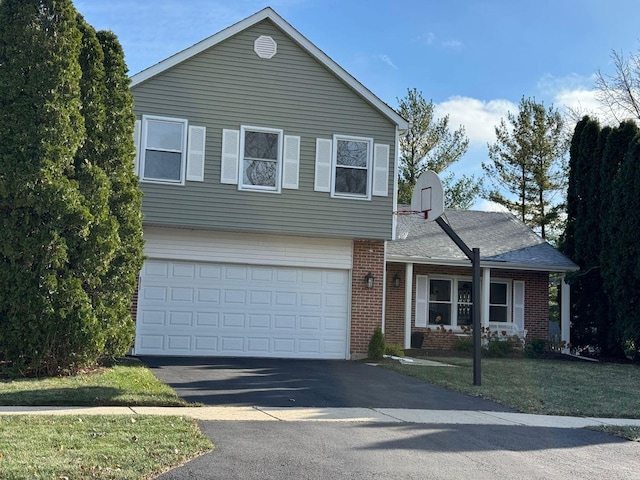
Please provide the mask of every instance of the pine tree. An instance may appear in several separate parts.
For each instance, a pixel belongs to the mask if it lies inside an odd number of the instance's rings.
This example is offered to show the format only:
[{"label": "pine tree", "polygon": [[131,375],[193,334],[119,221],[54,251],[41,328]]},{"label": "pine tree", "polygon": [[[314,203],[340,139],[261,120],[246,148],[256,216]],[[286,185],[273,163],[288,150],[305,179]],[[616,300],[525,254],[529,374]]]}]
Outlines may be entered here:
[{"label": "pine tree", "polygon": [[[399,100],[399,113],[412,123],[406,136],[400,138],[400,161],[398,203],[403,204],[410,204],[414,186],[418,177],[426,170],[431,170],[439,174],[448,167],[459,160],[466,153],[469,141],[462,126],[454,131],[450,131],[448,115],[439,119],[435,118],[433,101],[427,102],[419,91],[415,89],[408,89],[407,96]],[[443,183],[448,207],[459,208],[473,202],[480,188],[480,182],[473,177],[464,176],[456,182],[450,174]],[[465,192],[460,191],[467,188]]]},{"label": "pine tree", "polygon": [[489,156],[493,163],[483,163],[483,168],[489,177],[498,185],[487,194],[487,199],[502,205],[512,212],[526,224],[538,230],[543,238],[547,238],[550,230],[557,226],[563,203],[557,198],[564,189],[564,157],[567,147],[563,132],[564,122],[559,112],[552,107],[545,109],[544,105],[532,99],[523,97],[520,102],[518,116],[508,112],[507,121],[503,120],[495,130],[497,141],[489,147]]}]

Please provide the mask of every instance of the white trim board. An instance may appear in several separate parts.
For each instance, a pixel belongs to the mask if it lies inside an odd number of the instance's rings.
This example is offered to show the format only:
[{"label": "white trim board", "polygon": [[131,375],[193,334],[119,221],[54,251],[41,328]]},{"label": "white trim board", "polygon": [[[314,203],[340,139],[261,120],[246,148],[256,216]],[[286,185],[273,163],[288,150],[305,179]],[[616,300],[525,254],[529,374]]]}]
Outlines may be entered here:
[{"label": "white trim board", "polygon": [[146,257],[156,259],[262,265],[344,269],[352,269],[353,241],[346,239],[323,239],[278,235],[269,235],[223,232],[155,227],[144,227],[144,238],[145,242],[144,253]]}]

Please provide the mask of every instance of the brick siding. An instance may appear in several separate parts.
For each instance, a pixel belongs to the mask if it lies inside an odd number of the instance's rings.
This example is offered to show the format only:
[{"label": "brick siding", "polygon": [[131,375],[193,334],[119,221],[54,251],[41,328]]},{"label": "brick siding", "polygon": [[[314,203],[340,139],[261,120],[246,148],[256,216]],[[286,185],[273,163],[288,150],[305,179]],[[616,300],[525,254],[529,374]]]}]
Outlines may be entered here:
[{"label": "brick siding", "polygon": [[[382,307],[384,268],[385,264],[384,255],[384,241],[354,240],[353,249],[352,289],[351,310],[350,352],[353,358],[361,358],[366,356],[370,339],[376,326],[382,326]],[[366,289],[364,278],[370,272],[375,278],[373,289]]]},{"label": "brick siding", "polygon": [[[549,300],[548,296],[549,276],[547,272],[502,270],[498,269],[491,269],[491,279],[511,279],[525,282],[525,327],[528,331],[526,339],[548,339],[549,333]],[[405,264],[389,263],[387,267],[387,283],[385,325],[385,337],[388,342],[404,344],[405,276]],[[460,276],[471,277],[471,268],[423,265],[414,264],[413,279],[414,292],[412,296],[411,317],[411,332],[425,332],[431,330],[430,334],[425,336],[423,348],[440,349],[452,349],[456,337],[452,335],[435,334],[435,325],[428,328],[415,328],[415,275],[435,275]],[[399,288],[393,285],[393,276],[397,273],[401,279]]]}]

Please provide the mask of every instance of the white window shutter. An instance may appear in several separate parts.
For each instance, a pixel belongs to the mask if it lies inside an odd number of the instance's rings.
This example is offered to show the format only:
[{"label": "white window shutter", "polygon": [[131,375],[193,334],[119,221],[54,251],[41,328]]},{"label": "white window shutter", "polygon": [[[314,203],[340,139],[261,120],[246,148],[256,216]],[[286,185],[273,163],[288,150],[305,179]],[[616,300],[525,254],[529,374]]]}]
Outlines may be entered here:
[{"label": "white window shutter", "polygon": [[140,172],[140,150],[141,146],[140,142],[141,138],[141,120],[135,120],[134,126],[133,137],[134,145],[135,149],[134,166],[134,173],[139,176]]},{"label": "white window shutter", "polygon": [[513,281],[513,322],[520,330],[524,330],[525,300],[525,281]]},{"label": "white window shutter", "polygon": [[317,139],[316,142],[315,178],[315,183],[314,187],[315,191],[327,192],[331,191],[332,152],[333,142],[331,139]]},{"label": "white window shutter", "polygon": [[238,184],[239,159],[239,154],[240,134],[239,130],[233,130],[223,129],[222,140],[222,150],[221,173],[221,183],[230,184]]},{"label": "white window shutter", "polygon": [[427,327],[428,307],[428,277],[419,275],[416,278],[416,301],[415,324],[416,327]]},{"label": "white window shutter", "polygon": [[284,136],[283,161],[283,167],[282,188],[291,189],[298,189],[299,181],[300,140],[300,136]]},{"label": "white window shutter", "polygon": [[389,184],[389,145],[383,144],[374,144],[373,183],[372,195],[377,196],[388,196]]},{"label": "white window shutter", "polygon": [[202,126],[189,126],[188,132],[187,169],[186,179],[190,181],[204,181],[205,146],[206,140],[206,127]]}]

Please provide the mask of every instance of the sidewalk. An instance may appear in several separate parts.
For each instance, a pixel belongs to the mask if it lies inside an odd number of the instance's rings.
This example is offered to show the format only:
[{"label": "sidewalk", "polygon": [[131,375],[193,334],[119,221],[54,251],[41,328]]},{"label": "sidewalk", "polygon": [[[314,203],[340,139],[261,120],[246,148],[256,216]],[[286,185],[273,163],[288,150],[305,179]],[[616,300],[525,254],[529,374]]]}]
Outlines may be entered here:
[{"label": "sidewalk", "polygon": [[13,407],[0,407],[0,415],[168,415],[185,416],[204,421],[280,421],[299,422],[303,421],[401,423],[435,424],[442,425],[452,424],[522,426],[560,428],[579,428],[608,425],[623,426],[640,426],[640,419],[626,419],[540,415],[489,411],[437,410],[399,409],[385,408],[301,408],[279,407],[32,407],[17,406]]}]

